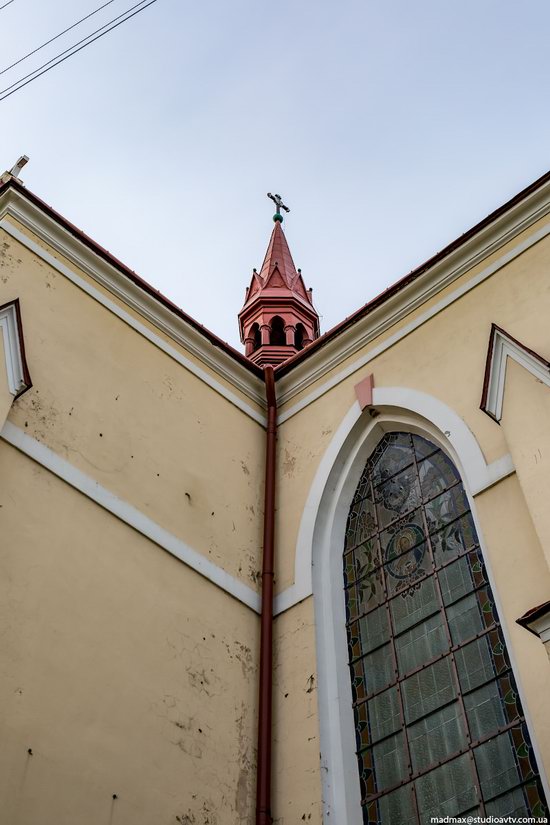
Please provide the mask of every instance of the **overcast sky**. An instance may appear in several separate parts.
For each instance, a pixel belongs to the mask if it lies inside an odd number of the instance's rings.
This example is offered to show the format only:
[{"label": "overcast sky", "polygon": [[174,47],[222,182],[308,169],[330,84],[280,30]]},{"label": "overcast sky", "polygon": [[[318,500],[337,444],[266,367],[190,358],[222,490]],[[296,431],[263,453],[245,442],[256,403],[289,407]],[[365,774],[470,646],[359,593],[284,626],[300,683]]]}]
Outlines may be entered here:
[{"label": "overcast sky", "polygon": [[[292,210],[283,223],[296,265],[301,267],[326,330],[415,267],[550,168],[550,2],[544,0],[288,0],[158,0],[139,15],[0,103],[0,168],[7,169],[25,152],[32,159],[21,175],[27,186],[214,332],[240,349],[236,319],[253,266],[260,268],[272,227],[273,204],[266,198],[267,191],[280,192]],[[0,12],[0,68],[4,68],[106,0],[15,0]],[[115,0],[99,14],[0,77],[1,90],[138,1]]]}]

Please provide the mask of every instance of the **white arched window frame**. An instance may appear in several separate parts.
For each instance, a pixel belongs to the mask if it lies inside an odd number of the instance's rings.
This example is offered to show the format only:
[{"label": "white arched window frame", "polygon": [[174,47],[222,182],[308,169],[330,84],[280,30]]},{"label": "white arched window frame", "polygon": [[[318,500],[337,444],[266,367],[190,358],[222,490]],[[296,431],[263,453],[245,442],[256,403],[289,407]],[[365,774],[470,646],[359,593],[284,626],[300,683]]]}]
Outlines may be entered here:
[{"label": "white arched window frame", "polygon": [[[359,404],[354,404],[326,452],[311,489],[300,530],[297,551],[294,592],[287,595],[294,600],[310,592],[314,594],[317,641],[318,685],[324,813],[324,823],[344,822],[348,825],[362,825],[351,687],[348,664],[345,602],[343,586],[342,558],[348,513],[360,477],[371,454],[382,437],[389,432],[402,431],[414,433],[431,441],[448,455],[460,473],[469,502],[512,663],[521,699],[523,694],[484,543],[473,499],[475,495],[514,471],[509,455],[488,466],[473,435],[462,420],[442,402],[423,393],[399,388],[381,388],[374,391],[373,410],[361,412]],[[539,769],[542,762],[527,708],[522,701]],[[548,799],[548,785],[545,776],[540,775]]]}]

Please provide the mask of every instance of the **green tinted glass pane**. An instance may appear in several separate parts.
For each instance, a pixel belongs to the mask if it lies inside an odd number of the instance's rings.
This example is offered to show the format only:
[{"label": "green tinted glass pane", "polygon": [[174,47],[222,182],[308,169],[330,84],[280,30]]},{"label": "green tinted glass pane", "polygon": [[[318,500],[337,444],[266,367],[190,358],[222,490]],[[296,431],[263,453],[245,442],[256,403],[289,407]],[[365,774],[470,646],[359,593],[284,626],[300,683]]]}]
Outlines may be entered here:
[{"label": "green tinted glass pane", "polygon": [[372,572],[374,568],[380,565],[379,543],[376,537],[365,541],[356,547],[352,554],[356,581],[360,579],[364,576]]},{"label": "green tinted glass pane", "polygon": [[419,461],[435,452],[439,451],[439,448],[431,442],[420,436],[416,435],[412,435],[412,440],[417,460]]},{"label": "green tinted glass pane", "polygon": [[356,590],[358,605],[358,613],[361,614],[370,610],[385,600],[385,595],[381,568],[375,572],[366,576],[356,583]]},{"label": "green tinted glass pane", "polygon": [[468,754],[464,754],[456,759],[430,772],[416,781],[416,788],[419,809],[422,815],[421,823],[429,823],[431,817],[457,816],[477,805],[478,800]]},{"label": "green tinted glass pane", "polygon": [[487,816],[491,816],[506,817],[504,816],[518,817],[529,816],[530,812],[527,806],[522,787],[515,789],[491,801],[486,804],[486,812]]},{"label": "green tinted glass pane", "polygon": [[459,703],[456,702],[424,718],[410,727],[408,731],[412,762],[414,772],[425,770],[431,765],[441,761],[462,749],[467,744],[465,728]]},{"label": "green tinted glass pane", "polygon": [[389,644],[382,647],[370,654],[364,657],[363,664],[367,690],[369,694],[379,690],[388,685],[395,680],[394,665],[391,651],[391,647]]},{"label": "green tinted glass pane", "polygon": [[397,784],[405,778],[406,774],[406,760],[405,755],[403,733],[399,733],[386,739],[375,745],[372,749],[374,762],[376,786],[379,791],[390,787]]},{"label": "green tinted glass pane", "polygon": [[442,593],[443,601],[447,605],[470,593],[474,587],[474,583],[471,568],[471,561],[469,556],[461,558],[439,571],[438,575]]},{"label": "green tinted glass pane", "polygon": [[470,690],[494,677],[495,673],[491,652],[489,635],[480,638],[455,652],[455,658],[461,689],[465,692]]},{"label": "green tinted glass pane", "polygon": [[503,709],[499,690],[496,681],[490,683],[464,696],[464,703],[472,738],[474,741],[492,733],[507,722]]},{"label": "green tinted glass pane", "polygon": [[404,702],[405,719],[408,724],[433,711],[455,698],[457,694],[457,688],[453,674],[450,658],[447,657],[441,660],[411,676],[403,682],[401,690]]},{"label": "green tinted glass pane", "polygon": [[369,463],[372,468],[372,480],[374,485],[378,485],[397,473],[413,462],[413,455],[411,437],[408,433],[393,433],[385,436],[375,450],[369,461]]},{"label": "green tinted glass pane", "polygon": [[450,606],[447,610],[447,618],[453,644],[459,644],[468,639],[473,637],[484,629],[485,625],[481,614],[481,607],[476,593],[471,595]]},{"label": "green tinted glass pane", "polygon": [[399,517],[419,507],[421,501],[420,488],[414,465],[404,470],[380,485],[376,490],[375,496],[379,527],[385,527]]},{"label": "green tinted glass pane", "polygon": [[467,817],[471,816],[472,818],[477,816],[481,816],[482,815],[481,808],[479,807],[473,807],[475,808],[467,809],[469,810],[461,812],[461,817],[463,820],[465,817],[467,822]]},{"label": "green tinted glass pane", "polygon": [[395,598],[390,601],[390,607],[393,625],[396,634],[401,633],[419,622],[435,613],[439,608],[433,574],[431,577],[419,582],[402,585],[406,588]]},{"label": "green tinted glass pane", "polygon": [[426,517],[430,530],[430,534],[438,531],[448,523],[454,521],[457,517],[466,512],[469,508],[467,499],[464,491],[462,485],[459,484],[449,490],[439,495],[431,501],[426,504],[425,509]]},{"label": "green tinted glass pane", "polygon": [[390,636],[390,632],[387,607],[383,606],[372,611],[359,620],[361,646],[364,653],[368,652],[376,647],[389,640]]},{"label": "green tinted glass pane", "polygon": [[398,730],[401,726],[399,702],[396,686],[378,695],[368,702],[368,714],[370,725],[372,742],[375,742],[384,737]]},{"label": "green tinted glass pane", "polygon": [[370,491],[369,491],[366,498],[355,502],[350,509],[346,530],[346,537],[345,548],[350,549],[373,535],[376,529],[375,510]]},{"label": "green tinted glass pane", "polygon": [[440,612],[396,638],[396,647],[400,675],[402,675],[425,663],[448,649],[448,643]]},{"label": "green tinted glass pane", "polygon": [[422,493],[424,500],[432,498],[454,484],[458,479],[458,475],[454,466],[450,460],[442,451],[438,451],[428,458],[419,463],[418,468]]},{"label": "green tinted glass pane", "polygon": [[412,785],[407,785],[392,792],[380,798],[378,803],[379,809],[379,822],[383,825],[416,825],[417,822],[412,795]]},{"label": "green tinted glass pane", "polygon": [[453,558],[462,554],[473,547],[478,543],[477,535],[475,530],[471,513],[467,514],[451,522],[436,532],[432,534],[431,541],[434,554],[434,560],[437,567],[448,562]]},{"label": "green tinted glass pane", "polygon": [[482,793],[485,799],[489,799],[517,785],[521,780],[516,765],[512,740],[510,734],[506,732],[485,743],[473,750],[479,775]]}]

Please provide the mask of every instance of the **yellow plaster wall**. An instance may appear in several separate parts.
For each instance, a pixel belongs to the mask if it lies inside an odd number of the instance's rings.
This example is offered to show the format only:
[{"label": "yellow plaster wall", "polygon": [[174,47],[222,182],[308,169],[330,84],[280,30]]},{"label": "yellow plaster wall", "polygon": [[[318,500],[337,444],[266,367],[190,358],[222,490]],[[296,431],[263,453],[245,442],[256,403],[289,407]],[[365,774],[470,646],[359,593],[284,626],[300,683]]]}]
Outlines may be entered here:
[{"label": "yellow plaster wall", "polygon": [[[502,418],[500,423],[513,459],[516,473],[548,565],[550,568],[550,509],[549,502],[550,480],[550,389],[522,366],[509,358],[507,364]],[[549,592],[542,601],[548,601]]]},{"label": "yellow plaster wall", "polygon": [[4,233],[6,240],[0,286],[0,303],[20,297],[27,357],[34,386],[14,404],[9,417],[12,422],[138,510],[252,588],[256,588],[260,569],[264,431],[259,424],[36,256]]},{"label": "yellow plaster wall", "polygon": [[[92,277],[78,261],[68,257],[46,241],[31,231],[11,214],[8,221],[28,239],[31,244],[37,246],[62,266],[67,268],[84,281],[103,298],[111,302],[169,345],[179,349],[193,364],[227,389],[256,411],[262,413],[263,407],[249,398],[233,381],[214,369],[194,353],[181,346],[171,337],[115,293],[110,290],[97,279]],[[12,273],[17,273],[25,258],[21,254],[27,247],[0,228],[0,236],[3,240],[0,250],[0,264],[3,268],[1,282]],[[34,262],[39,261],[50,273],[60,274],[31,250],[29,254]],[[100,267],[102,262],[98,261]],[[110,271],[107,264],[106,269]]]},{"label": "yellow plaster wall", "polygon": [[313,599],[309,598],[292,609],[276,618],[274,629],[274,670],[273,701],[274,719],[273,752],[273,818],[277,825],[300,825],[304,822],[310,825],[320,825],[322,821],[320,757],[317,693],[317,675]]},{"label": "yellow plaster wall", "polygon": [[250,822],[252,814],[256,697],[256,654],[258,622],[254,613],[14,449],[0,441],[0,499],[2,518],[2,544],[0,582],[2,747],[0,751],[0,824],[5,825],[152,825],[206,822],[219,825]]},{"label": "yellow plaster wall", "polygon": [[530,608],[547,600],[550,593],[550,573],[538,540],[517,476],[514,474],[476,497],[475,506],[484,542],[484,556],[492,577],[500,616],[508,635],[508,646],[514,669],[531,723],[531,731],[541,751],[543,762],[538,768],[550,775],[550,718],[546,701],[541,699],[550,695],[550,665],[544,646],[538,638],[516,624],[516,620]]}]

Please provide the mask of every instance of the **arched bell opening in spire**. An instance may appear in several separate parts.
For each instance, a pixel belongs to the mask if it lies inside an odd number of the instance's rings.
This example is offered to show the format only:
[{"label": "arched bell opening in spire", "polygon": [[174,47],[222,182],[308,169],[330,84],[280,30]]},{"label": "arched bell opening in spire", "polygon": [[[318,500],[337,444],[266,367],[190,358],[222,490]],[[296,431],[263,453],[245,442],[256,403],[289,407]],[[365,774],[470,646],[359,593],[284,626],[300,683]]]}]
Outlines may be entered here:
[{"label": "arched bell opening in spire", "polygon": [[254,323],[252,328],[252,332],[254,341],[254,350],[257,350],[261,345],[261,333],[260,328],[258,323]]},{"label": "arched bell opening in spire", "polygon": [[285,323],[281,316],[276,315],[271,319],[270,328],[270,345],[275,346],[286,346]]},{"label": "arched bell opening in spire", "polygon": [[301,322],[296,325],[295,336],[295,347],[298,352],[304,348],[304,339],[306,335],[304,326]]}]

